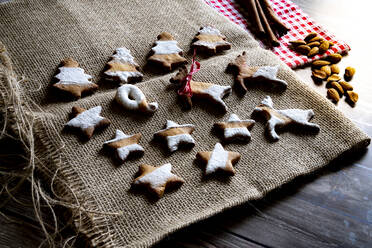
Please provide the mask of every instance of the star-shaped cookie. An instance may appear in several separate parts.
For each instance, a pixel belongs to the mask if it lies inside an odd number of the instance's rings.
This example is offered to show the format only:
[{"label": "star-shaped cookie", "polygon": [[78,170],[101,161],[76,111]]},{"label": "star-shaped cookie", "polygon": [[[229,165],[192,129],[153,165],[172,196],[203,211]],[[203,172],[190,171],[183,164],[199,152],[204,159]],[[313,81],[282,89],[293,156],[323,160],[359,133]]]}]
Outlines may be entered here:
[{"label": "star-shaped cookie", "polygon": [[138,133],[133,135],[127,135],[120,130],[116,130],[116,133],[115,138],[104,142],[104,146],[109,148],[113,150],[115,150],[117,156],[120,161],[123,162],[127,159],[129,155],[133,154],[138,155],[143,155],[144,151],[143,147],[142,146],[138,144],[142,134]]},{"label": "star-shaped cookie", "polygon": [[218,171],[221,171],[229,175],[233,175],[235,174],[235,170],[232,166],[237,163],[241,157],[240,153],[236,152],[226,151],[220,143],[217,143],[214,148],[213,151],[206,151],[198,152],[196,156],[196,158],[200,160],[204,163],[206,164],[205,170],[205,174],[208,175]]},{"label": "star-shaped cookie", "polygon": [[137,70],[140,66],[135,62],[133,57],[128,49],[124,47],[116,49],[114,56],[112,54],[111,60],[107,64],[108,69],[104,73],[107,77],[109,79],[121,82],[121,83],[136,82],[142,80],[143,74]]},{"label": "star-shaped cookie", "polygon": [[270,96],[266,96],[264,100],[254,109],[253,114],[257,114],[261,115],[265,118],[267,122],[266,126],[266,130],[270,138],[274,141],[279,140],[279,136],[276,131],[276,129],[285,127],[291,125],[291,126],[304,127],[310,130],[315,132],[319,132],[320,128],[317,124],[308,122],[314,115],[313,110],[309,109],[310,110],[295,109],[277,110],[273,108],[273,104],[272,100]]},{"label": "star-shaped cookie", "polygon": [[155,193],[159,198],[163,196],[165,189],[172,186],[181,185],[185,182],[182,178],[176,175],[171,172],[172,166],[169,162],[159,167],[155,167],[150,165],[142,164],[139,169],[140,176],[133,181],[133,185],[139,185],[147,187],[149,191]]},{"label": "star-shaped cookie", "polygon": [[93,78],[89,75],[84,73],[84,69],[80,68],[78,62],[71,58],[65,58],[61,63],[62,66],[58,68],[60,72],[53,77],[59,80],[57,83],[53,84],[53,87],[70,94],[76,98],[80,98],[83,92],[90,92],[96,90],[99,86],[89,81]]},{"label": "star-shaped cookie", "polygon": [[249,130],[255,123],[255,121],[250,119],[245,120],[241,120],[236,114],[231,114],[229,118],[226,122],[219,122],[214,124],[214,127],[220,130],[223,130],[223,137],[225,141],[235,141],[233,140],[250,141],[251,139],[251,134]]},{"label": "star-shaped cookie", "polygon": [[66,127],[75,128],[73,129],[78,129],[81,131],[85,138],[90,139],[94,133],[95,129],[107,127],[109,124],[110,126],[110,121],[100,115],[102,108],[101,106],[97,106],[89,109],[87,111],[86,109],[75,106],[72,109],[72,114],[73,118],[65,124]]},{"label": "star-shaped cookie", "polygon": [[215,54],[224,50],[229,50],[231,47],[231,43],[227,42],[225,36],[221,34],[221,32],[217,29],[213,27],[209,26],[201,27],[198,33],[195,37],[191,46],[192,48],[196,48],[198,51],[202,52],[206,52],[211,54]]},{"label": "star-shaped cookie", "polygon": [[279,65],[273,66],[249,66],[247,63],[247,56],[246,52],[243,52],[242,55],[238,55],[234,62],[233,62],[228,65],[228,69],[234,74],[235,78],[235,82],[239,84],[244,93],[248,90],[246,84],[253,83],[259,83],[268,84],[272,86],[281,90],[285,90],[287,87],[287,83],[283,80],[277,78],[277,74],[279,69]]},{"label": "star-shaped cookie", "polygon": [[195,145],[195,141],[191,135],[190,135],[194,130],[195,129],[194,125],[190,124],[186,124],[180,125],[172,121],[168,120],[167,121],[165,129],[163,129],[155,133],[154,136],[156,138],[160,138],[166,141],[167,142],[167,146],[170,152],[174,152],[178,150],[181,144],[185,144],[193,146]]}]

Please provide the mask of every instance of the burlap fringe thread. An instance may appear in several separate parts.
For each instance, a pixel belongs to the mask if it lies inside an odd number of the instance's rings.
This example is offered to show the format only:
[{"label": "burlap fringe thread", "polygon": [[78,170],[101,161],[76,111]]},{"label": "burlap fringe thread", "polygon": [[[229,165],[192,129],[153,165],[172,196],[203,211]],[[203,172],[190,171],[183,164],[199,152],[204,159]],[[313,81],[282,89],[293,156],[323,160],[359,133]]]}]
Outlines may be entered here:
[{"label": "burlap fringe thread", "polygon": [[[91,246],[106,248],[117,247],[112,239],[113,233],[108,230],[105,215],[122,215],[122,213],[112,213],[97,210],[96,205],[92,197],[84,192],[85,188],[81,180],[72,169],[67,167],[63,162],[61,150],[64,146],[57,130],[52,122],[46,118],[47,113],[43,113],[40,107],[30,101],[26,104],[22,90],[21,83],[26,81],[22,79],[18,80],[17,75],[14,73],[12,63],[4,45],[0,41],[0,88],[1,94],[0,103],[4,124],[0,138],[11,135],[24,146],[26,153],[28,165],[26,167],[27,174],[23,173],[13,174],[11,181],[16,177],[21,182],[28,180],[31,184],[32,199],[35,215],[38,220],[46,238],[40,246],[42,246],[46,243],[48,247],[56,247],[60,246],[65,247],[72,246],[79,232],[84,235]],[[67,225],[59,229],[57,217],[54,210],[54,206],[62,206],[67,208],[71,214],[71,220],[67,221]],[[53,217],[54,230],[50,232],[42,217],[42,209],[48,207]],[[73,223],[72,227],[76,230],[76,236],[62,239],[62,241],[56,242],[57,237],[60,239],[59,233],[67,226]],[[36,171],[42,180],[50,183],[50,190],[53,197],[50,197],[42,188],[39,178],[34,177]],[[38,139],[40,132],[47,132],[52,133],[55,140],[46,139]],[[55,171],[50,171],[51,166],[47,166],[49,162],[57,166]],[[0,171],[0,175],[7,175],[6,172]],[[54,175],[51,179],[49,175]],[[24,167],[21,171],[25,171]]]}]

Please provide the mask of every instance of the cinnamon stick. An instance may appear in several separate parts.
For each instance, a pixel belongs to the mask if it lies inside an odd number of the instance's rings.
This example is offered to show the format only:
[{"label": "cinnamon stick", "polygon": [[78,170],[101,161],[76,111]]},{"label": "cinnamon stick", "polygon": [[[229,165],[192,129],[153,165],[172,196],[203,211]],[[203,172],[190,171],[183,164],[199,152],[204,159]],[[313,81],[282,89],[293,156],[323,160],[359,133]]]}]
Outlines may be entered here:
[{"label": "cinnamon stick", "polygon": [[280,45],[275,35],[272,30],[268,21],[263,10],[259,1],[257,0],[255,0],[255,2],[260,19],[263,24],[268,42],[270,46],[278,46]]},{"label": "cinnamon stick", "polygon": [[259,36],[263,37],[265,35],[265,31],[260,19],[260,17],[257,9],[256,2],[255,0],[248,0],[245,5],[249,9],[253,16],[255,24],[256,24],[256,30]]},{"label": "cinnamon stick", "polygon": [[290,29],[285,25],[281,22],[275,13],[268,1],[269,0],[260,0],[262,4],[261,5],[266,15],[270,21],[271,22],[275,25],[279,34],[279,36],[281,36],[287,33]]}]

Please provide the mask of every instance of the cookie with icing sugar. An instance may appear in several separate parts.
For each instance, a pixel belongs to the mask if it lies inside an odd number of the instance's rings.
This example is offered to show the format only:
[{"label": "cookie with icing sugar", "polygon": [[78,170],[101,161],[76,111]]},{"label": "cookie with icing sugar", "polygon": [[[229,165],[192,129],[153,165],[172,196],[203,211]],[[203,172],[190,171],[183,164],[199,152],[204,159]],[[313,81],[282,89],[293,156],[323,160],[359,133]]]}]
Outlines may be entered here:
[{"label": "cookie with icing sugar", "polygon": [[279,69],[279,65],[273,66],[249,66],[247,63],[247,55],[245,51],[240,55],[238,55],[234,62],[230,62],[227,69],[235,75],[235,81],[240,87],[244,93],[247,91],[247,85],[263,84],[281,91],[286,90],[288,83],[276,77]]},{"label": "cookie with icing sugar", "polygon": [[71,58],[65,58],[61,63],[61,67],[59,67],[59,73],[54,76],[58,81],[58,82],[52,85],[52,86],[60,91],[67,93],[72,96],[76,98],[80,98],[83,93],[88,93],[92,92],[98,88],[98,85],[91,82],[92,77],[84,72],[84,69],[80,68],[78,62]]},{"label": "cookie with icing sugar", "polygon": [[142,91],[136,86],[130,84],[126,84],[121,86],[117,89],[117,92],[115,98],[116,102],[126,109],[132,111],[139,111],[143,113],[152,114],[158,109],[158,105],[157,102],[154,102],[148,103],[146,98]]},{"label": "cookie with icing sugar", "polygon": [[101,106],[94,107],[87,110],[80,107],[74,106],[72,109],[72,119],[65,124],[65,127],[79,130],[83,134],[84,138],[89,139],[91,138],[93,134],[96,129],[104,128],[110,125],[110,121],[100,115],[102,110]]},{"label": "cookie with icing sugar", "polygon": [[[192,108],[192,98],[196,98],[205,99],[214,104],[218,106],[225,112],[227,111],[228,107],[222,99],[226,96],[230,94],[232,90],[230,86],[226,86],[209,83],[195,81],[191,79],[190,84],[192,93],[192,97],[187,97],[185,102],[188,108]],[[182,83],[187,75],[188,73],[186,66],[182,66],[179,71],[174,77],[170,79],[170,82],[178,86],[178,87],[182,87]]]},{"label": "cookie with icing sugar", "polygon": [[223,131],[223,140],[226,141],[230,142],[237,141],[242,141],[247,142],[251,140],[251,134],[249,130],[251,128],[252,128],[255,123],[255,121],[250,119],[245,120],[241,120],[236,114],[231,114],[228,120],[224,122],[218,122],[214,124],[215,128],[220,130]]},{"label": "cookie with icing sugar", "polygon": [[273,141],[277,141],[280,137],[277,133],[277,129],[282,129],[288,126],[293,126],[299,128],[305,128],[311,131],[316,133],[320,131],[319,125],[308,121],[315,115],[312,109],[305,110],[301,109],[292,109],[278,110],[274,109],[272,100],[270,96],[266,96],[262,102],[254,109],[253,114],[263,116],[267,122],[266,127],[266,131],[268,135]]},{"label": "cookie with icing sugar", "polygon": [[104,142],[103,146],[115,151],[116,155],[116,157],[121,161],[119,162],[124,162],[128,157],[132,155],[141,156],[144,154],[144,150],[142,146],[138,144],[140,139],[141,139],[141,134],[139,133],[132,135],[128,135],[124,133],[120,130],[116,130],[115,138]]},{"label": "cookie with icing sugar", "polygon": [[178,150],[182,144],[183,145],[193,146],[195,145],[195,141],[191,135],[194,130],[195,130],[195,126],[191,124],[186,124],[180,125],[172,121],[168,120],[167,121],[165,129],[163,129],[159,131],[154,134],[154,138],[159,138],[167,142],[167,146],[170,152],[174,152]]},{"label": "cookie with icing sugar", "polygon": [[213,151],[202,151],[197,153],[196,158],[201,161],[205,164],[205,175],[209,175],[219,171],[228,175],[235,175],[235,170],[233,166],[240,160],[241,155],[237,152],[226,151],[220,143],[216,143],[215,147],[214,147]]},{"label": "cookie with icing sugar", "polygon": [[174,70],[177,66],[187,63],[186,59],[180,55],[184,54],[183,53],[182,49],[177,45],[178,43],[171,34],[167,32],[164,32],[157,36],[158,40],[155,42],[155,46],[151,50],[152,55],[148,59],[149,62],[160,66],[168,71]]},{"label": "cookie with icing sugar", "polygon": [[185,180],[171,172],[173,166],[169,163],[168,163],[161,166],[157,167],[145,164],[140,165],[139,170],[139,175],[133,182],[133,186],[141,186],[146,187],[149,191],[153,193],[159,198],[161,198],[168,187],[173,187],[182,185],[185,181]]},{"label": "cookie with icing sugar", "polygon": [[131,83],[141,81],[143,77],[142,73],[138,71],[139,65],[135,62],[133,57],[128,49],[124,47],[120,48],[119,47],[111,57],[111,60],[107,64],[108,69],[104,73],[107,79],[108,79],[122,83]]},{"label": "cookie with icing sugar", "polygon": [[198,33],[193,40],[191,47],[192,49],[196,49],[198,53],[199,52],[211,54],[215,54],[223,51],[231,49],[231,43],[227,42],[225,36],[221,34],[221,32],[217,29],[213,27],[209,26],[203,26],[205,27],[201,27]]}]

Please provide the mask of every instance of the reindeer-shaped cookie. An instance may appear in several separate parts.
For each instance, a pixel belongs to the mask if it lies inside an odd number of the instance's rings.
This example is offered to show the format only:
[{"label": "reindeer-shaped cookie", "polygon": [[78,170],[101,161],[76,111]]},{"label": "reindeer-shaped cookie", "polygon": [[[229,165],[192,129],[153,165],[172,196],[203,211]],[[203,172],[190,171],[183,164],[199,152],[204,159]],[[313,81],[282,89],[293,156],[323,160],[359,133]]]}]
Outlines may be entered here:
[{"label": "reindeer-shaped cookie", "polygon": [[272,100],[270,96],[266,96],[264,100],[254,109],[253,114],[258,114],[263,116],[267,120],[266,129],[267,133],[273,141],[276,141],[280,138],[276,131],[276,128],[282,128],[289,125],[293,125],[299,127],[303,127],[308,128],[309,131],[319,132],[320,128],[318,124],[310,123],[309,121],[314,115],[313,110],[309,109],[310,110],[295,109],[277,110],[273,108],[273,104]]},{"label": "reindeer-shaped cookie", "polygon": [[[192,104],[191,97],[199,98],[203,98],[208,100],[215,104],[220,106],[226,113],[228,107],[222,99],[227,95],[231,93],[231,86],[224,86],[210,83],[200,82],[195,81],[191,80],[190,85],[192,93],[192,97],[184,96],[186,101],[187,107],[191,108]],[[181,87],[188,73],[186,66],[182,66],[179,71],[174,77],[170,79],[170,82],[175,84],[179,87]]]},{"label": "reindeer-shaped cookie", "polygon": [[277,74],[279,69],[279,65],[273,66],[249,66],[247,63],[247,55],[245,51],[240,55],[238,55],[234,62],[229,63],[227,70],[234,74],[235,78],[235,82],[239,84],[244,93],[247,91],[247,84],[252,83],[256,83],[267,84],[277,88],[280,90],[285,90],[287,87],[287,83],[283,80],[277,78]]}]

